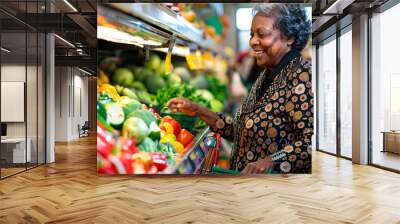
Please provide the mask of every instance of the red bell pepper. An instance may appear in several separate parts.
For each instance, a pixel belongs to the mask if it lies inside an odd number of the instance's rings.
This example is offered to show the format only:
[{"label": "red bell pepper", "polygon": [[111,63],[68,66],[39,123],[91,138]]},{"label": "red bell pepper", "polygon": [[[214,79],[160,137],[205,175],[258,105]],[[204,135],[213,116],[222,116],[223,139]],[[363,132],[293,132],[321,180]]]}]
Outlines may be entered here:
[{"label": "red bell pepper", "polygon": [[134,173],[133,166],[133,159],[132,157],[133,155],[129,153],[122,153],[119,157],[120,160],[122,164],[123,165],[126,172],[126,174],[132,174]]},{"label": "red bell pepper", "polygon": [[115,164],[119,165],[120,162],[124,169],[120,168],[119,171],[128,174],[133,174],[133,155],[138,152],[138,148],[136,146],[136,142],[132,139],[127,138],[123,137],[118,137],[118,140],[116,145],[113,150],[113,155],[115,155],[118,159],[113,158]]},{"label": "red bell pepper", "polygon": [[116,174],[118,173],[116,168],[109,160],[105,159],[100,155],[97,156],[98,160],[97,167],[97,172],[100,174]]},{"label": "red bell pepper", "polygon": [[105,159],[108,157],[112,150],[115,144],[115,140],[113,136],[109,133],[102,127],[99,125],[97,125],[97,149],[98,153],[104,157]]},{"label": "red bell pepper", "polygon": [[118,174],[127,174],[124,163],[124,159],[121,159],[121,157],[112,155],[109,158],[110,162],[115,166]]},{"label": "red bell pepper", "polygon": [[167,164],[166,157],[163,153],[155,152],[156,153],[151,153],[151,158],[153,162],[157,169],[157,171],[162,171],[167,168]]},{"label": "red bell pepper", "polygon": [[170,124],[173,128],[174,135],[177,136],[180,132],[181,128],[180,124],[176,120],[169,116],[165,116],[161,121],[160,128],[161,130],[165,130],[163,123],[164,124],[166,122]]},{"label": "red bell pepper", "polygon": [[187,145],[193,141],[193,137],[192,133],[184,129],[181,129],[181,130],[177,137],[177,140],[181,143],[186,147]]},{"label": "red bell pepper", "polygon": [[136,145],[136,141],[132,139],[124,137],[119,137],[118,140],[118,146],[120,149],[122,153],[128,153],[132,155],[138,152],[138,149]]}]

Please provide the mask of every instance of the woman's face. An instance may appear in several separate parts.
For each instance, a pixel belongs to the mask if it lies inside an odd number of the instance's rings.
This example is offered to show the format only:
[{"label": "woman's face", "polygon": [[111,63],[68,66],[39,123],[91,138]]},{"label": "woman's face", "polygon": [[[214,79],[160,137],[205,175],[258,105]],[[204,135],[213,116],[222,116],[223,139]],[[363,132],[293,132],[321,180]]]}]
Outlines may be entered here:
[{"label": "woman's face", "polygon": [[294,42],[289,40],[280,32],[280,29],[274,28],[275,18],[273,17],[268,17],[261,14],[257,13],[252,22],[250,38],[250,46],[253,50],[254,55],[256,59],[257,65],[261,67],[273,68],[279,63],[282,57],[292,48],[288,45]]}]

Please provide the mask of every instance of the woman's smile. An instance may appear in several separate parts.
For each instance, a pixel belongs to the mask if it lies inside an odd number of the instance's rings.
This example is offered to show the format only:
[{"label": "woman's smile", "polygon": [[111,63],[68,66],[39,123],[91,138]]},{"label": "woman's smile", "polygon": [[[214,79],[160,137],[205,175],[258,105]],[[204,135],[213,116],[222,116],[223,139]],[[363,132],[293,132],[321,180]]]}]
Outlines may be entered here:
[{"label": "woman's smile", "polygon": [[257,58],[260,58],[266,55],[266,52],[263,50],[254,50],[254,53]]}]

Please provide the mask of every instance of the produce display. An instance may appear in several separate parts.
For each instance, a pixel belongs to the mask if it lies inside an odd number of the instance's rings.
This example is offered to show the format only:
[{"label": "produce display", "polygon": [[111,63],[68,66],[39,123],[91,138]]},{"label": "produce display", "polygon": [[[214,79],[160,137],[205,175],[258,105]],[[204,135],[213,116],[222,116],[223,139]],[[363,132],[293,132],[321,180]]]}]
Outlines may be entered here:
[{"label": "produce display", "polygon": [[163,174],[168,173],[168,168],[177,164],[194,143],[197,127],[204,125],[195,117],[177,113],[173,115],[165,106],[166,102],[175,97],[185,97],[214,111],[221,111],[224,107],[223,103],[227,97],[226,86],[210,74],[206,75],[202,74],[193,75],[184,66],[178,66],[169,74],[165,73],[163,60],[158,56],[154,54],[143,65],[122,63],[118,58],[102,58],[99,65],[98,74],[97,99],[97,140],[98,174]]}]

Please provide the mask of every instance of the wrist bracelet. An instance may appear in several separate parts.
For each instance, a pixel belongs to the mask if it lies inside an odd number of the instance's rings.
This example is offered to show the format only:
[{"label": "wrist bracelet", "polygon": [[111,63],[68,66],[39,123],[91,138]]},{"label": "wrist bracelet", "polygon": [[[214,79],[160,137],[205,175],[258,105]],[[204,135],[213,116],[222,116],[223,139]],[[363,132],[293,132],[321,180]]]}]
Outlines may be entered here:
[{"label": "wrist bracelet", "polygon": [[280,152],[275,152],[277,153],[272,154],[271,158],[273,162],[279,161],[280,160],[286,156],[286,153],[282,151],[278,151]]}]

